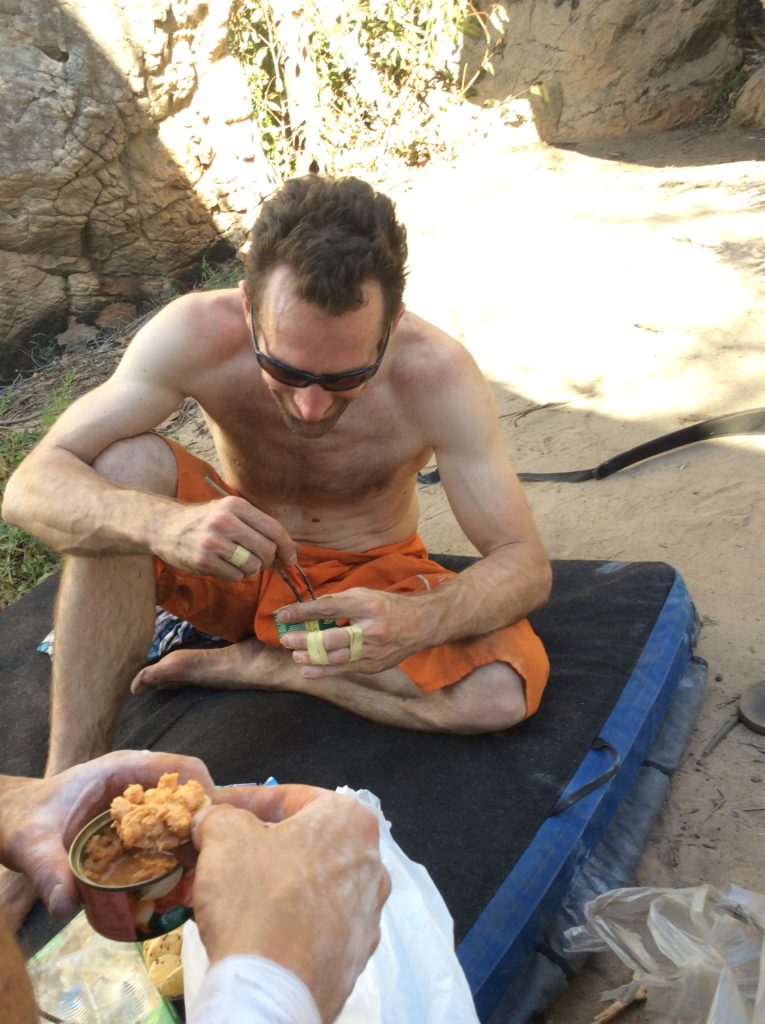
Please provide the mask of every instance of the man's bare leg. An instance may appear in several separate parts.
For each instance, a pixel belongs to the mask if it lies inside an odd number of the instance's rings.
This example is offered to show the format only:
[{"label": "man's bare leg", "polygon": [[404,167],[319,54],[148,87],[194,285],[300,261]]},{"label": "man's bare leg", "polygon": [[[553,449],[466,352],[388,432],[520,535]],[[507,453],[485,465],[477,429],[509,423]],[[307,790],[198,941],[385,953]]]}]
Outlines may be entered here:
[{"label": "man's bare leg", "polygon": [[502,730],[516,724],[526,716],[526,705],[522,681],[509,665],[495,662],[477,669],[462,680],[442,690],[424,695],[399,668],[371,675],[358,673],[307,680],[289,652],[267,646],[252,638],[222,649],[176,651],[139,672],[130,687],[135,694],[184,685],[199,685],[227,689],[274,689],[305,693],[319,697],[364,717],[384,724],[419,730],[471,734]]},{"label": "man's bare leg", "polygon": [[[120,708],[134,675],[145,662],[153,634],[156,588],[152,555],[123,556],[67,559],[60,584],[54,618],[55,637],[52,676],[51,731],[46,774],[54,774],[108,750]],[[156,435],[144,435],[110,445],[97,459],[93,468],[112,482],[165,495],[175,495],[177,473],[174,456],[168,446]]]},{"label": "man's bare leg", "polygon": [[104,558],[70,558],[65,564],[56,605],[51,707],[51,729],[46,774],[54,774],[109,750],[114,727],[132,678],[145,662],[153,634],[155,605],[155,582],[152,558],[147,556],[124,556]]}]

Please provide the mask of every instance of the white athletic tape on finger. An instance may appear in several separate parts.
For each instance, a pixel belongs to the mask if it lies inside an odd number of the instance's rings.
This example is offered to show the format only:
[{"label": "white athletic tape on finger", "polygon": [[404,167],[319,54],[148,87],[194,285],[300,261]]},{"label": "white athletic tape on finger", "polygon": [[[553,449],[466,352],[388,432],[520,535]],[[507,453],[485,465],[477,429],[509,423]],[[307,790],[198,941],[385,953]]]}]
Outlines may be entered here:
[{"label": "white athletic tape on finger", "polygon": [[237,544],[231,556],[227,560],[231,565],[239,569],[242,568],[251,556],[251,552],[241,545]]},{"label": "white athletic tape on finger", "polygon": [[359,625],[352,623],[346,627],[349,635],[350,645],[350,654],[349,661],[353,662],[361,658],[363,645],[363,632]]},{"label": "white athletic tape on finger", "polygon": [[313,665],[329,665],[329,659],[324,644],[323,632],[319,630],[307,632],[307,647],[310,663]]}]

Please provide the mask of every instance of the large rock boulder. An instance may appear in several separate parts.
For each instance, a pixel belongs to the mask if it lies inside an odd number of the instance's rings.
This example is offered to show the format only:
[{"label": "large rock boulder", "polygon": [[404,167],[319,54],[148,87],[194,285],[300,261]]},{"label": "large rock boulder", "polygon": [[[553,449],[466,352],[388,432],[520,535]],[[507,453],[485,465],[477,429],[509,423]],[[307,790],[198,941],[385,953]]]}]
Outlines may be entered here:
[{"label": "large rock boulder", "polygon": [[[503,0],[507,16],[503,43],[493,61],[495,77],[485,77],[477,87],[478,99],[501,99],[528,94],[540,137],[551,143],[578,143],[662,131],[700,116],[720,91],[726,77],[739,65],[741,53],[735,39],[735,0]],[[472,44],[472,60],[478,51]]]},{"label": "large rock boulder", "polygon": [[0,154],[0,362],[33,332],[64,328],[67,314],[95,315],[105,303],[166,293],[175,273],[187,268],[221,238],[237,246],[253,220],[261,193],[268,187],[265,161],[253,130],[246,77],[226,48],[229,0],[34,0],[5,0],[0,18],[0,119],[4,139]]},{"label": "large rock boulder", "polygon": [[759,128],[765,128],[765,67],[761,67],[748,79],[737,99],[732,114],[733,122],[743,125],[748,125]]}]

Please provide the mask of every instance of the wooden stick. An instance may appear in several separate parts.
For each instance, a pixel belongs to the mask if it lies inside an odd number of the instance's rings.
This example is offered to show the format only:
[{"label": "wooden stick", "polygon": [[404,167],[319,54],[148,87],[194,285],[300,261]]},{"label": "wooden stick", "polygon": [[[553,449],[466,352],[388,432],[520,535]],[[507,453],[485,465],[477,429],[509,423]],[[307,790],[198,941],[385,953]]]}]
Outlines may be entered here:
[{"label": "wooden stick", "polygon": [[631,997],[626,1000],[617,1000],[593,1019],[591,1024],[608,1024],[615,1019],[629,1006],[635,1002],[645,1000],[647,995],[647,990],[645,985],[641,985],[635,991]]}]

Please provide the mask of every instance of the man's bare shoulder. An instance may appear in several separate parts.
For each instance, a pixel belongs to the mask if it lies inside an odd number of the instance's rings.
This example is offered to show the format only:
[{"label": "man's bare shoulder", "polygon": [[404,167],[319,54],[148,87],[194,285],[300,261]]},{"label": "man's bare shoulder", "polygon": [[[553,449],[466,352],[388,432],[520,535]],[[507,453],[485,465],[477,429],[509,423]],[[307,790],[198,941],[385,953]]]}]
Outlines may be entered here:
[{"label": "man's bare shoulder", "polygon": [[396,339],[396,374],[407,381],[437,383],[443,388],[464,383],[466,376],[476,380],[482,379],[481,373],[473,357],[462,343],[434,324],[407,310],[398,328]]},{"label": "man's bare shoulder", "polygon": [[134,343],[140,347],[147,337],[154,345],[158,340],[169,346],[194,344],[192,348],[201,353],[209,348],[218,357],[228,349],[233,350],[239,348],[246,335],[246,326],[238,288],[204,292],[192,292],[171,301],[137,334]]}]

